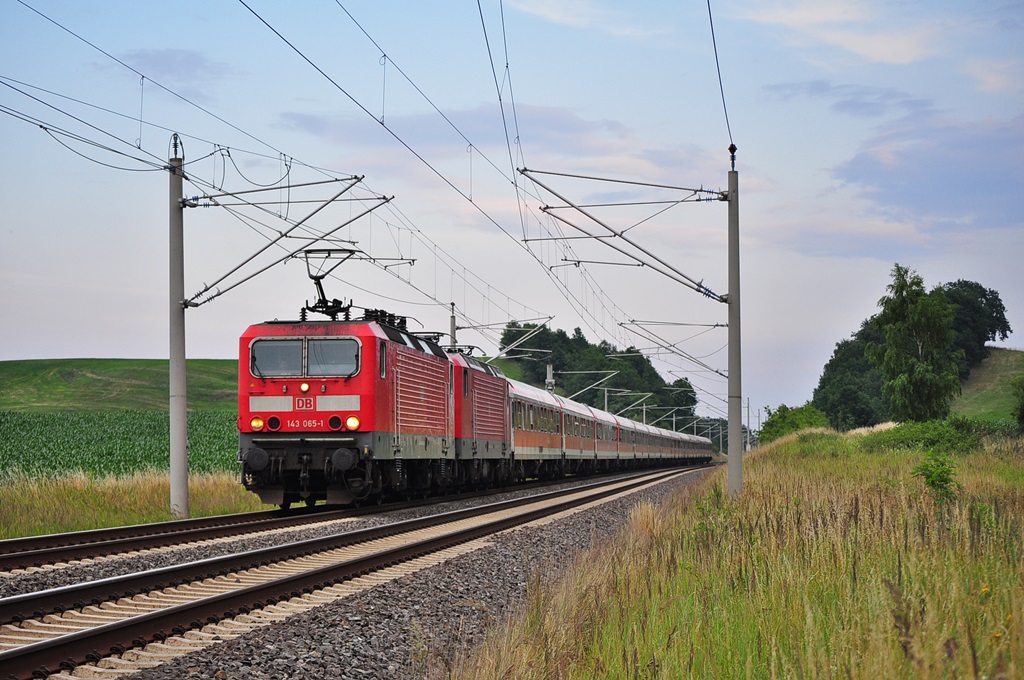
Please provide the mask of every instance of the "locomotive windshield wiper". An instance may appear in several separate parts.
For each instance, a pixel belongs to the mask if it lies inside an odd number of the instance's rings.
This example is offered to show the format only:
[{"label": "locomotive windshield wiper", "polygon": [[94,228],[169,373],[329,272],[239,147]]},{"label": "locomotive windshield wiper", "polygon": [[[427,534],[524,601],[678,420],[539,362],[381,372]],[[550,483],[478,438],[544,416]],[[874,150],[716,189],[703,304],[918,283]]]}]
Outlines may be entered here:
[{"label": "locomotive windshield wiper", "polygon": [[257,358],[254,352],[251,357],[251,370],[255,375],[261,379],[265,377],[260,370],[257,364]]}]

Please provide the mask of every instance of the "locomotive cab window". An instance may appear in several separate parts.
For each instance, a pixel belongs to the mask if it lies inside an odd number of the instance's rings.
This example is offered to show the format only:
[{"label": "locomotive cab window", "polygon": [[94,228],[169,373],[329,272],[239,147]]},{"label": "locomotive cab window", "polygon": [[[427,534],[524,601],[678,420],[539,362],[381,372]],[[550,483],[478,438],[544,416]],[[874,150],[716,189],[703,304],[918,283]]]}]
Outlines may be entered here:
[{"label": "locomotive cab window", "polygon": [[356,374],[359,369],[359,344],[356,340],[349,338],[338,338],[334,339],[308,339],[308,370],[307,375],[315,377],[332,376],[350,377]]},{"label": "locomotive cab window", "polygon": [[250,355],[250,370],[253,375],[259,377],[296,377],[302,375],[303,363],[302,339],[288,340],[258,340],[252,343]]},{"label": "locomotive cab window", "polygon": [[350,377],[359,372],[359,342],[352,338],[290,338],[286,339],[262,339],[254,341],[250,348],[250,373],[258,378],[314,377],[325,377],[329,376]]}]

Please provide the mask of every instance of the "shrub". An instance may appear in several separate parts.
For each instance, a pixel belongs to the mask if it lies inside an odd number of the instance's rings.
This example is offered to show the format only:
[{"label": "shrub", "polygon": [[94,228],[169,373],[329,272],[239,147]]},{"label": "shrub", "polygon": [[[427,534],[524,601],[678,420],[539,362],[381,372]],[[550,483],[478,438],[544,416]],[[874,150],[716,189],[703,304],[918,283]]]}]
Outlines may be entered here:
[{"label": "shrub", "polygon": [[1010,383],[1013,393],[1015,401],[1012,412],[1020,429],[1024,430],[1024,374],[1011,379]]},{"label": "shrub", "polygon": [[783,404],[773,411],[769,408],[764,409],[768,416],[759,434],[759,442],[766,443],[775,440],[785,435],[809,428],[826,428],[830,426],[827,416],[809,403],[801,407],[791,408]]},{"label": "shrub", "polygon": [[894,450],[932,450],[952,454],[962,454],[979,450],[982,444],[980,436],[965,424],[971,422],[964,419],[934,420],[921,423],[915,422],[906,422],[887,430],[870,433],[864,436],[863,445],[869,451]]},{"label": "shrub", "polygon": [[925,459],[914,468],[913,475],[922,478],[929,489],[939,502],[948,502],[954,500],[962,486],[955,479],[955,465],[950,455],[946,452],[938,452],[930,451],[925,454]]}]

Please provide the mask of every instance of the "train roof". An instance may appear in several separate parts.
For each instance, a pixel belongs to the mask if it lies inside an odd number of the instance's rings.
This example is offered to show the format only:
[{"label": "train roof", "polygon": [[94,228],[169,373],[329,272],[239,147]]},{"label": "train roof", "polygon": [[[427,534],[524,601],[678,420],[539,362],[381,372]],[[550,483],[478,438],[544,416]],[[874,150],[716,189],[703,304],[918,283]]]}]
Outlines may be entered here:
[{"label": "train roof", "polygon": [[500,378],[505,378],[503,372],[495,366],[480,361],[474,357],[460,352],[449,352],[448,355],[452,362],[460,366],[466,367]]},{"label": "train roof", "polygon": [[607,424],[618,425],[618,421],[614,415],[605,411],[591,407],[591,411],[596,419]]},{"label": "train roof", "polygon": [[[375,337],[384,338],[401,345],[448,360],[449,356],[437,343],[376,320],[357,319],[353,320],[341,320],[291,321],[273,320],[250,326],[244,335],[248,336],[259,335],[258,329],[264,328],[273,329],[289,328],[307,335],[329,335],[334,333],[351,334],[354,327],[364,327],[372,331]],[[287,331],[276,333],[266,333],[266,335],[288,335]]]},{"label": "train roof", "polygon": [[510,394],[525,399],[544,404],[558,409],[559,404],[554,395],[546,390],[539,388],[506,377],[510,387]]},{"label": "train roof", "polygon": [[565,411],[592,418],[594,417],[593,412],[589,406],[569,399],[558,395],[554,395],[555,398]]}]

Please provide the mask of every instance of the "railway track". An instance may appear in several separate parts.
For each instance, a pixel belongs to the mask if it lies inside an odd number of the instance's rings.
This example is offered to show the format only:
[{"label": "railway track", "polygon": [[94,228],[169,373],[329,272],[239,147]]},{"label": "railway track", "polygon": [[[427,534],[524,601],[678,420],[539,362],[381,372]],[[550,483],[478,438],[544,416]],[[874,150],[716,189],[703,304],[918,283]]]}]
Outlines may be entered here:
[{"label": "railway track", "polygon": [[[228,639],[251,625],[260,625],[284,615],[280,608],[308,608],[340,596],[362,577],[373,582],[373,575],[402,564],[431,564],[442,558],[430,556],[522,524],[657,483],[688,472],[673,470],[602,482],[321,538],[35,593],[0,599],[0,672],[15,678],[43,677],[89,663],[99,663],[95,677],[106,676],[125,664],[135,669],[158,664],[161,656],[186,652],[210,638]],[[201,631],[204,622],[215,630]]]},{"label": "railway track", "polygon": [[[506,487],[410,501],[400,501],[371,506],[341,508],[323,505],[299,509],[266,511],[129,526],[4,540],[0,541],[0,572],[51,567],[55,565],[146,550],[165,548],[184,544],[273,530],[295,528],[314,523],[332,521],[437,504],[441,502],[459,501],[489,496],[514,489]],[[543,482],[515,486],[515,490],[527,490],[544,487]]]}]

